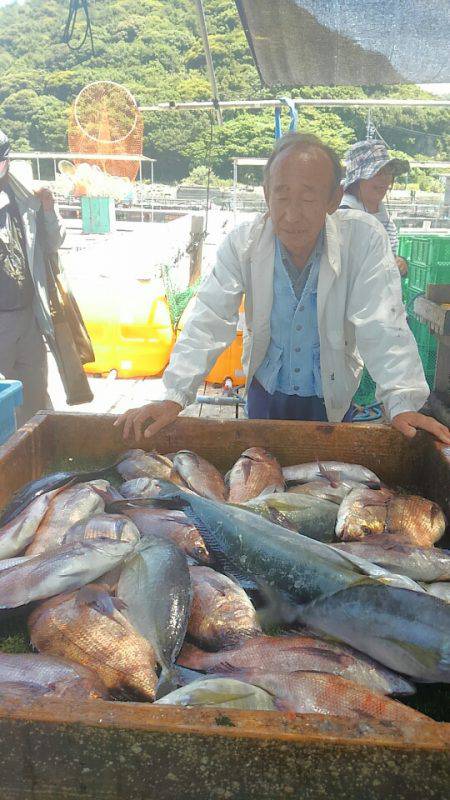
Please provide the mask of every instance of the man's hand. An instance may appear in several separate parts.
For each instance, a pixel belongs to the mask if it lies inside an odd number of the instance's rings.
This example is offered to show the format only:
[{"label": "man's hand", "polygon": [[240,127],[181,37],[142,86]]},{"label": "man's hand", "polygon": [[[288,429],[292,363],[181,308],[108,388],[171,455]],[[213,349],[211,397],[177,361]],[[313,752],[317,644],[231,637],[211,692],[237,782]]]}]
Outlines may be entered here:
[{"label": "man's hand", "polygon": [[53,211],[55,203],[52,193],[49,188],[44,187],[35,190],[34,195],[41,203],[44,211]]},{"label": "man's hand", "polygon": [[[149,438],[174,421],[182,410],[182,406],[173,401],[166,400],[161,402],[153,402],[136,409],[131,409],[118,417],[113,425],[123,427],[123,435],[124,441],[131,438],[138,442],[142,437]],[[150,420],[151,424],[147,424]]]},{"label": "man's hand", "polygon": [[406,276],[408,272],[408,263],[404,258],[400,256],[396,256],[395,259],[398,268],[402,277]]},{"label": "man's hand", "polygon": [[433,435],[441,442],[450,446],[450,432],[448,428],[432,417],[420,413],[410,412],[405,412],[395,416],[392,420],[391,425],[398,430],[408,438],[413,438],[419,428],[427,431]]}]

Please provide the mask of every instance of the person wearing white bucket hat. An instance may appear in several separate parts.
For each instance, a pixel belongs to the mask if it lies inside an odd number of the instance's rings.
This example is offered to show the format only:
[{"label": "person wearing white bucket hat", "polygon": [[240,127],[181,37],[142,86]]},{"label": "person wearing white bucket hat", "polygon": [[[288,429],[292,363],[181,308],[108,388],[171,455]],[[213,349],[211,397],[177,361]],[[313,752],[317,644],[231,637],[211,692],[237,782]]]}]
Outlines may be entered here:
[{"label": "person wearing white bucket hat", "polygon": [[397,158],[391,158],[383,141],[377,140],[367,140],[355,143],[346,153],[344,157],[346,172],[342,185],[344,193],[340,206],[341,209],[355,209],[369,213],[379,220],[385,229],[398,267],[402,276],[406,275],[408,267],[407,261],[402,257],[397,255],[398,243],[398,236],[396,227],[383,202],[385,195],[392,185],[394,178],[409,171],[410,166],[408,161]]}]

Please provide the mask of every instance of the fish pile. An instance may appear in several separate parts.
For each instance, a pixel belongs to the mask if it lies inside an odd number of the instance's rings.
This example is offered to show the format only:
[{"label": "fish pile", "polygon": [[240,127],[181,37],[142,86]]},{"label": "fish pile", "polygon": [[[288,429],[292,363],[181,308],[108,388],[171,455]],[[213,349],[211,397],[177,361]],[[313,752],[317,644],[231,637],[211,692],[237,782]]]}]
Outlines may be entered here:
[{"label": "fish pile", "polygon": [[0,517],[0,610],[24,608],[34,653],[17,656],[0,653],[0,696],[30,702],[41,696],[74,699],[132,699],[169,705],[212,706],[336,715],[385,725],[410,737],[427,717],[392,698],[414,694],[416,682],[450,682],[450,552],[434,546],[445,532],[446,518],[438,505],[425,498],[393,492],[364,466],[334,462],[300,464],[283,468],[272,454],[259,446],[246,449],[225,476],[202,456],[187,450],[166,455],[140,450],[127,451],[113,466],[122,480],[119,490],[106,481],[107,469],[86,473],[57,473],[32,482],[17,493]]}]

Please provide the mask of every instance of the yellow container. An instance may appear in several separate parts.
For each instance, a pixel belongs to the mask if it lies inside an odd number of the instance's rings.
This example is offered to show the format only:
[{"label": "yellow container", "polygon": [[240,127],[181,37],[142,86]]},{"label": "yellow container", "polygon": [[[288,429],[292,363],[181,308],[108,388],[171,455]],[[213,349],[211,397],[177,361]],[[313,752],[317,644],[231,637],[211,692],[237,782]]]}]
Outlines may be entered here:
[{"label": "yellow container", "polygon": [[146,280],[128,279],[112,280],[108,278],[92,276],[77,284],[74,289],[86,326],[91,338],[96,358],[95,362],[85,365],[85,371],[90,374],[105,373],[116,370],[119,378],[147,377],[160,374],[167,365],[174,342],[174,336],[169,309],[162,282],[158,280]]},{"label": "yellow container", "polygon": [[[244,307],[242,303],[240,310],[237,336],[231,344],[219,357],[206,379],[207,383],[222,384],[227,377],[231,378],[235,387],[242,386],[245,384],[245,377],[242,362],[243,332],[242,334]],[[192,307],[195,298],[192,298],[179,321],[177,328],[177,338],[182,330]]]}]

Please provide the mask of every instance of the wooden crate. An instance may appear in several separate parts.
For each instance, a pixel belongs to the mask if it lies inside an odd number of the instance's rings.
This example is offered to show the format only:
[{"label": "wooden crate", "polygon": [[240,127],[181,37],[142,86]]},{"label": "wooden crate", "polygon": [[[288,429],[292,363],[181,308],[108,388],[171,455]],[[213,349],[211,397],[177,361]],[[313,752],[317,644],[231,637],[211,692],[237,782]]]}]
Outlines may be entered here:
[{"label": "wooden crate", "polygon": [[[381,725],[323,716],[213,709],[188,709],[152,706],[148,704],[95,701],[74,704],[55,700],[36,700],[30,707],[4,701],[0,705],[0,800],[170,800],[283,800],[287,798],[345,800],[423,800],[446,800],[450,793],[450,724],[423,724],[420,737],[412,742]],[[167,431],[141,446],[167,452],[189,447],[214,462],[221,469],[227,469],[248,445],[267,446],[284,465],[320,458],[360,462],[375,470],[386,483],[417,487],[424,494],[439,501],[448,511],[450,495],[450,465],[446,452],[424,434],[409,442],[387,426],[253,421],[213,421],[181,417]],[[118,430],[112,427],[113,417],[88,415],[48,413],[37,416],[0,449],[0,504],[4,504],[16,488],[71,458],[105,464],[124,448]]]}]

